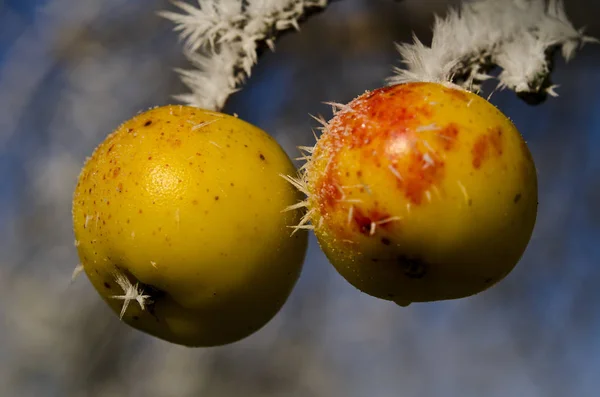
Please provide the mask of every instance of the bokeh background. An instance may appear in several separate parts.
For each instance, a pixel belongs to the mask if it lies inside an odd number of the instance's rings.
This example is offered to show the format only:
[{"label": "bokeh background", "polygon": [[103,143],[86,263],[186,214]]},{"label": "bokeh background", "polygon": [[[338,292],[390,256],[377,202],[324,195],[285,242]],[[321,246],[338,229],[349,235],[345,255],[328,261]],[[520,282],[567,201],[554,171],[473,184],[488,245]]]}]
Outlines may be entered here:
[{"label": "bokeh background", "polygon": [[[100,299],[84,276],[70,285],[71,272],[78,262],[71,226],[71,197],[81,165],[97,144],[122,121],[151,106],[175,102],[170,96],[185,90],[172,68],[187,66],[172,24],[155,13],[173,6],[164,0],[0,0],[0,396],[5,397],[142,397],[298,396],[391,397],[599,396],[600,391],[600,176],[600,46],[587,45],[570,64],[558,61],[554,75],[560,97],[532,108],[510,92],[495,93],[490,100],[510,116],[528,141],[539,170],[540,202],[538,221],[531,244],[518,267],[500,284],[478,296],[456,301],[412,305],[405,309],[360,293],[343,280],[327,262],[313,237],[302,276],[285,308],[263,330],[236,344],[212,349],[187,349],[152,338],[121,324]],[[273,134],[292,157],[297,155],[296,145],[310,144],[315,123],[307,114],[332,114],[322,101],[346,102],[365,90],[379,87],[398,61],[393,42],[409,40],[413,30],[427,42],[434,13],[444,14],[449,2],[429,0],[343,0],[303,24],[301,34],[286,34],[277,44],[277,53],[265,53],[244,90],[233,96],[225,109]],[[600,5],[597,1],[569,0],[567,10],[577,28],[586,25],[590,34],[600,37]]]}]

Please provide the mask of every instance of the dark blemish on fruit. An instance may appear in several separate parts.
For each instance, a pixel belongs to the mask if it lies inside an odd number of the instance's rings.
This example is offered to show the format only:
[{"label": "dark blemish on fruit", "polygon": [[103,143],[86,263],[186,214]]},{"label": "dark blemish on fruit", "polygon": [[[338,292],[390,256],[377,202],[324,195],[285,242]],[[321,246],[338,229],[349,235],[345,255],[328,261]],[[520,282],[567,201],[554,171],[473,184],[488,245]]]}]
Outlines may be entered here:
[{"label": "dark blemish on fruit", "polygon": [[142,214],[143,210],[142,212],[142,209],[139,209],[138,212],[140,214]]},{"label": "dark blemish on fruit", "polygon": [[192,202],[193,205],[197,205],[198,203],[198,202],[195,198]]},{"label": "dark blemish on fruit", "polygon": [[213,296],[217,296],[217,293],[215,292],[213,292]]},{"label": "dark blemish on fruit", "polygon": [[249,146],[247,144],[243,144],[245,145],[243,146],[247,148]]},{"label": "dark blemish on fruit", "polygon": [[388,245],[388,247],[391,243],[391,242],[387,237],[386,239],[385,237],[381,239],[381,241],[384,245]]},{"label": "dark blemish on fruit", "polygon": [[219,200],[219,196],[215,196],[214,200],[215,198],[215,201],[217,201]]},{"label": "dark blemish on fruit", "polygon": [[148,160],[152,160],[152,156],[148,156]]},{"label": "dark blemish on fruit", "polygon": [[403,271],[406,276],[412,279],[420,279],[424,277],[427,273],[427,263],[419,259],[414,258],[410,258],[406,256],[399,256],[397,259]]},{"label": "dark blemish on fruit", "polygon": [[469,98],[467,94],[466,93],[462,91],[457,89],[443,87],[444,91],[448,94],[459,100],[464,102],[468,102]]},{"label": "dark blemish on fruit", "polygon": [[516,195],[515,194],[514,200],[513,198],[514,203],[519,203],[517,202],[521,199],[521,195],[520,193]]},{"label": "dark blemish on fruit", "polygon": [[424,197],[431,187],[436,185],[443,180],[445,168],[445,163],[441,160],[433,157],[428,153],[429,157],[419,151],[415,150],[399,157],[399,162],[394,168],[402,178],[395,177],[397,186],[404,191],[405,196],[412,204],[419,205],[422,203]]},{"label": "dark blemish on fruit", "polygon": [[387,294],[388,298],[394,298],[395,295],[391,293],[389,293]]},{"label": "dark blemish on fruit", "polygon": [[234,183],[232,182],[231,181],[230,186],[234,187]]},{"label": "dark blemish on fruit", "polygon": [[133,128],[128,128],[127,131],[129,133],[131,133],[133,130]]},{"label": "dark blemish on fruit", "polygon": [[130,221],[129,217],[126,221],[127,225],[128,223],[129,225]]},{"label": "dark blemish on fruit", "polygon": [[[371,228],[373,223],[377,224],[377,222],[390,218],[390,215],[376,210],[371,210],[367,215],[359,208],[355,206],[353,213],[353,219],[355,223],[358,227],[360,233],[366,235],[371,235]],[[384,229],[389,229],[393,222],[387,222],[375,226],[375,233],[380,228]]]},{"label": "dark blemish on fruit", "polygon": [[104,287],[108,289],[111,289],[111,287],[109,283],[108,282],[104,282]]},{"label": "dark blemish on fruit", "polygon": [[99,274],[99,271],[96,269],[94,270],[96,274]]},{"label": "dark blemish on fruit", "polygon": [[[472,161],[473,167],[479,169],[484,161],[492,154],[499,156],[503,154],[502,136],[504,131],[499,127],[488,129],[488,134],[479,136],[472,148]],[[490,144],[493,149],[493,153],[490,149]]]},{"label": "dark blemish on fruit", "polygon": [[357,171],[357,173],[356,173],[358,177],[361,177],[362,175],[362,171]]},{"label": "dark blemish on fruit", "polygon": [[376,258],[371,258],[371,261],[373,262],[377,262],[380,261]]},{"label": "dark blemish on fruit", "polygon": [[471,206],[472,206],[472,199],[469,199],[468,201],[468,205]]},{"label": "dark blemish on fruit", "polygon": [[492,282],[493,280],[493,278],[486,278],[484,281],[484,283],[488,284]]},{"label": "dark blemish on fruit", "polygon": [[152,122],[153,121],[149,120],[145,122],[144,125],[146,127],[152,124]]},{"label": "dark blemish on fruit", "polygon": [[452,149],[455,145],[457,141],[457,138],[459,131],[458,125],[455,123],[450,123],[437,133],[437,136],[440,140],[443,146],[444,150],[448,151]]},{"label": "dark blemish on fruit", "polygon": [[139,317],[137,316],[133,316],[132,319],[137,321],[138,319],[139,321]]},{"label": "dark blemish on fruit", "polygon": [[264,161],[265,160],[265,156],[261,153],[259,155],[260,159]]},{"label": "dark blemish on fruit", "polygon": [[501,128],[500,127],[496,127],[489,130],[489,133],[490,141],[497,155],[500,156],[503,154],[503,150],[502,139],[503,132]]},{"label": "dark blemish on fruit", "polygon": [[112,144],[109,148],[107,152],[108,153],[110,153],[113,149],[115,145],[116,144]]},{"label": "dark blemish on fruit", "polygon": [[115,178],[119,175],[120,171],[120,169],[122,168],[118,167],[114,169],[113,174],[113,178]]}]

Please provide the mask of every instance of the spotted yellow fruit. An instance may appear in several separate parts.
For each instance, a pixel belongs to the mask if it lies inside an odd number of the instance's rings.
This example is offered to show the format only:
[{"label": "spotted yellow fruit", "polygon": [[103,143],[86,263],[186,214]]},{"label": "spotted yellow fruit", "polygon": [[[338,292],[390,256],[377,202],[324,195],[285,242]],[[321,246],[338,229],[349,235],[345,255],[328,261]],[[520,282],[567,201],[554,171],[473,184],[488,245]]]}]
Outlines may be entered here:
[{"label": "spotted yellow fruit", "polygon": [[100,144],[86,163],[80,175],[73,199],[73,220],[77,250],[85,273],[98,293],[122,320],[133,327],[170,342],[190,346],[216,346],[240,340],[264,326],[281,308],[299,277],[307,245],[307,233],[290,234],[289,226],[297,223],[302,215],[301,210],[281,211],[299,200],[299,193],[279,175],[296,172],[292,162],[276,141],[263,131],[235,117],[186,106],[164,106],[140,114],[123,124]]},{"label": "spotted yellow fruit", "polygon": [[486,100],[471,92],[437,83],[407,83],[367,92],[346,105],[338,105],[333,118],[324,125],[322,135],[313,149],[302,177],[297,183],[308,196],[305,203],[309,211],[300,225],[310,220],[322,249],[340,274],[356,287],[370,295],[405,305],[410,303],[461,298],[481,292],[505,277],[517,264],[530,240],[537,214],[537,182],[535,165],[526,143],[510,120]]}]

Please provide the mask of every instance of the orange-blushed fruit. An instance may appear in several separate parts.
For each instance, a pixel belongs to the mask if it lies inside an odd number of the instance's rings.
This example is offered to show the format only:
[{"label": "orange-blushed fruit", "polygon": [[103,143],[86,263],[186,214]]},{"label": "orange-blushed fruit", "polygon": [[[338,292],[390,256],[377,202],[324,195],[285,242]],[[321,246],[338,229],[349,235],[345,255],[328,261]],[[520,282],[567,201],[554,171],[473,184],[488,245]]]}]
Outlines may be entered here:
[{"label": "orange-blushed fruit", "polygon": [[174,105],[159,107],[137,115],[120,126],[99,145],[83,167],[73,198],[73,219],[77,250],[84,270],[91,283],[110,308],[132,327],[171,342],[189,346],[215,346],[237,341],[255,332],[272,319],[286,301],[300,274],[307,245],[307,232],[290,236],[289,227],[300,221],[302,210],[281,212],[300,198],[299,193],[279,175],[296,171],[292,162],[275,140],[262,130],[233,116],[191,107]]},{"label": "orange-blushed fruit", "polygon": [[528,244],[535,224],[538,200],[536,169],[528,147],[513,123],[495,107],[478,95],[448,84],[422,82],[401,84],[367,92],[346,105],[338,105],[333,118],[323,126],[323,132],[312,152],[297,184],[307,195],[308,212],[300,225],[310,220],[322,249],[340,274],[354,286],[366,293],[404,306],[410,303],[462,298],[484,291],[508,275],[520,259]]}]

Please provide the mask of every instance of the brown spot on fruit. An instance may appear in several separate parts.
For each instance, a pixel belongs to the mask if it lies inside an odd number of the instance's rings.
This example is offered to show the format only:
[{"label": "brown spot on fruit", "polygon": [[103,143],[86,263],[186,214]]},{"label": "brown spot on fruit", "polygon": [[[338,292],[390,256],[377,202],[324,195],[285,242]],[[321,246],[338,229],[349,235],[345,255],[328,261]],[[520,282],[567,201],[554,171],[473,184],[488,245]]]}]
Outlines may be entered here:
[{"label": "brown spot on fruit", "polygon": [[108,282],[104,282],[104,287],[108,289],[111,289],[111,287],[109,283]]},{"label": "brown spot on fruit", "polygon": [[324,214],[329,209],[333,209],[342,197],[342,193],[338,187],[339,185],[334,174],[331,170],[334,167],[330,167],[319,181],[315,192],[318,201],[321,214]]},{"label": "brown spot on fruit", "polygon": [[265,161],[265,157],[261,152],[259,155],[259,158],[263,161]]},{"label": "brown spot on fruit", "polygon": [[149,126],[153,123],[152,122],[151,120],[147,120],[144,124],[145,127]]},{"label": "brown spot on fruit", "polygon": [[472,163],[474,168],[479,169],[485,160],[487,160],[491,155],[501,156],[503,153],[503,145],[502,138],[503,132],[501,128],[497,127],[488,129],[488,133],[478,137],[473,146],[471,151],[472,155]]},{"label": "brown spot on fruit", "polygon": [[[353,218],[354,224],[356,224],[360,233],[366,235],[372,235],[372,232],[376,232],[378,228],[389,229],[391,226],[392,222],[378,223],[390,218],[389,214],[376,210],[372,210],[366,213],[361,209],[355,206],[353,213]],[[373,230],[373,225],[375,225],[375,229]]]},{"label": "brown spot on fruit", "polygon": [[420,279],[424,277],[427,273],[428,269],[427,263],[419,259],[415,258],[410,258],[406,256],[398,256],[397,260],[406,276],[412,279]]},{"label": "brown spot on fruit", "polygon": [[521,198],[521,194],[519,193],[517,194],[516,194],[513,200],[513,201],[515,204],[518,203]]},{"label": "brown spot on fruit", "polygon": [[445,126],[442,130],[437,133],[437,136],[441,142],[442,146],[444,150],[448,151],[454,148],[454,147],[457,142],[457,138],[459,131],[458,125],[455,123],[450,123]]},{"label": "brown spot on fruit", "polygon": [[474,168],[479,169],[481,166],[483,161],[487,155],[488,149],[488,143],[487,136],[483,135],[476,140],[473,146],[471,151],[472,155],[472,164]]},{"label": "brown spot on fruit", "polygon": [[448,94],[458,100],[464,102],[468,102],[469,100],[468,94],[459,89],[450,88],[446,87],[443,87],[443,90]]},{"label": "brown spot on fruit", "polygon": [[396,175],[400,175],[401,177],[396,176],[397,186],[404,191],[404,195],[413,204],[418,205],[422,203],[424,197],[431,188],[441,182],[444,176],[444,169],[445,165],[443,161],[435,157],[434,153],[423,153],[417,150],[411,150],[407,153],[403,153],[392,159],[392,163],[396,162],[396,165],[392,165]]},{"label": "brown spot on fruit", "polygon": [[391,243],[391,242],[387,237],[386,239],[385,237],[381,239],[382,244],[387,245],[389,246]]},{"label": "brown spot on fruit", "polygon": [[494,149],[496,154],[499,156],[501,156],[503,152],[503,148],[502,139],[503,132],[501,128],[497,127],[495,128],[490,129],[489,134],[491,144]]}]

